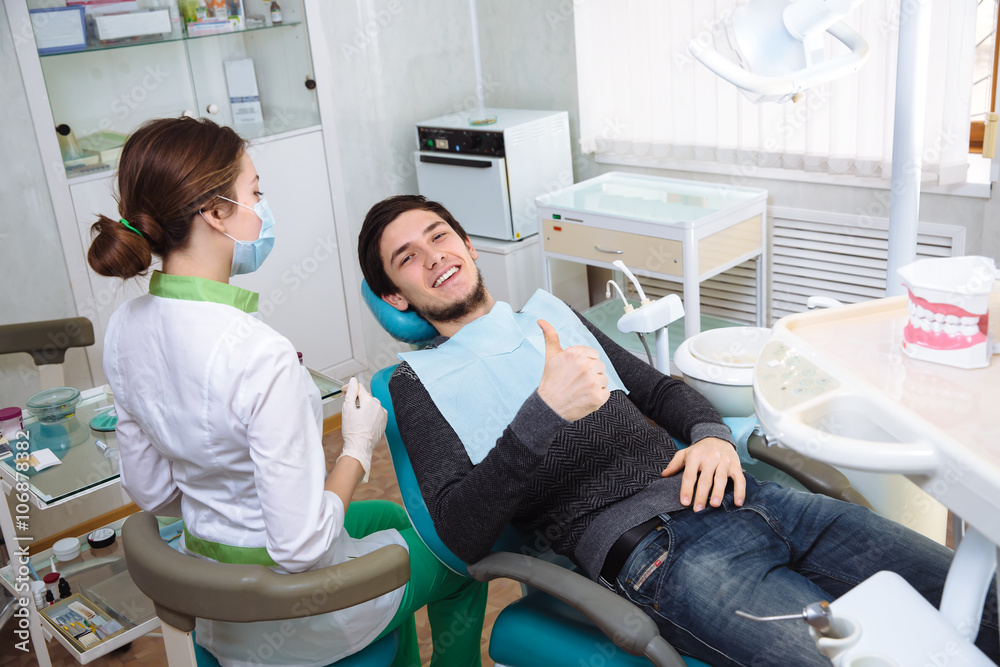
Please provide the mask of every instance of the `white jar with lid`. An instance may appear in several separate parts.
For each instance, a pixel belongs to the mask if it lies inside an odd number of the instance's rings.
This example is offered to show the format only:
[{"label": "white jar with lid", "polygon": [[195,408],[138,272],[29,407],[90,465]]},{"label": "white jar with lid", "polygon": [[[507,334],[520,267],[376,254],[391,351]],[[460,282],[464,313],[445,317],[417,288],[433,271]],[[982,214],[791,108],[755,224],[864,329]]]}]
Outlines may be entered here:
[{"label": "white jar with lid", "polygon": [[80,555],[80,543],[78,539],[74,538],[65,538],[53,543],[52,551],[58,561],[62,562],[72,560],[76,558]]}]

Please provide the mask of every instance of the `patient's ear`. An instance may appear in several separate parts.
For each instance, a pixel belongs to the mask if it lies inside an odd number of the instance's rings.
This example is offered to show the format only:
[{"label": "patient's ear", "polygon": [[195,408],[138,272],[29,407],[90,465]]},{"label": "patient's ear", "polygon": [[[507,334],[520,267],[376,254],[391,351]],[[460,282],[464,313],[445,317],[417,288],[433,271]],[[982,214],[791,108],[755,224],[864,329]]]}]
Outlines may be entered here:
[{"label": "patient's ear", "polygon": [[400,311],[406,311],[409,307],[409,303],[405,298],[398,294],[387,294],[381,297],[383,300],[394,308]]}]

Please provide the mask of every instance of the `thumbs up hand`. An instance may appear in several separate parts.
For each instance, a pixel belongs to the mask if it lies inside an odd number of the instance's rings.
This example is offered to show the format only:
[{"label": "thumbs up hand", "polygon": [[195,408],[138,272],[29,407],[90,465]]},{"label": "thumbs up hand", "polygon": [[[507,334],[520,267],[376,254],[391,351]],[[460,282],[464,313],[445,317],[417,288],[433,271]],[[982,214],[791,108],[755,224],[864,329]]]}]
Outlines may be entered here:
[{"label": "thumbs up hand", "polygon": [[538,324],[542,330],[545,342],[546,352],[544,371],[537,393],[551,409],[566,421],[576,421],[599,409],[609,399],[608,379],[605,373],[606,369],[596,350],[586,346],[572,346],[563,350],[556,331],[546,320],[538,320]]}]

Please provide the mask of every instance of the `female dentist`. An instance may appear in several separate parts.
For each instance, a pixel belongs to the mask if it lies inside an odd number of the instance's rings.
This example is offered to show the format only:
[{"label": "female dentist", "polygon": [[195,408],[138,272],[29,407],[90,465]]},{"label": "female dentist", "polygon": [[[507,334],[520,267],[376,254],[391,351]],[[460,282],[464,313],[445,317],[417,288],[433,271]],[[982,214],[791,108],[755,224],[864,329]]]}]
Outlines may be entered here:
[{"label": "female dentist", "polygon": [[[420,665],[412,612],[427,604],[435,648],[432,665],[464,667],[480,664],[480,641],[486,598],[486,585],[450,573],[423,545],[400,506],[384,501],[350,502],[357,483],[368,475],[373,450],[385,430],[386,412],[354,378],[346,387],[343,414],[344,451],[328,476],[321,442],[322,416],[319,394],[290,342],[254,316],[259,295],[229,284],[230,276],[256,271],[274,244],[274,218],[260,191],[258,176],[243,141],[234,131],[205,120],[180,118],[149,121],[132,134],[122,150],[117,177],[120,219],[101,216],[93,226],[88,263],[100,275],[130,279],[148,270],[154,254],[162,259],[162,271],[153,271],[148,294],[126,302],[111,316],[105,339],[104,370],[115,396],[122,485],[142,510],[184,517],[183,551],[218,562],[263,564],[288,573],[321,568],[372,552],[385,544],[402,544],[409,552],[412,576],[405,587],[349,609],[291,621],[242,624],[198,620],[197,640],[225,665],[325,665],[350,655],[401,625],[401,644],[394,665]],[[472,619],[462,633],[448,631],[455,618]]]}]

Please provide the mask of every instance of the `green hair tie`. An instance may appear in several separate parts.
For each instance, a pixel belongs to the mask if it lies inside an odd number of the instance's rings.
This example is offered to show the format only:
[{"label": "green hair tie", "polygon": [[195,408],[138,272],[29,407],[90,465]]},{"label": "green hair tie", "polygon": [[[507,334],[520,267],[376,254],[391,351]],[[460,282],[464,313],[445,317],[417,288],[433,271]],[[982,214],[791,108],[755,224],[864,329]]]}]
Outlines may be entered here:
[{"label": "green hair tie", "polygon": [[121,217],[118,221],[128,229],[141,237],[145,235],[128,223],[130,222]]}]

